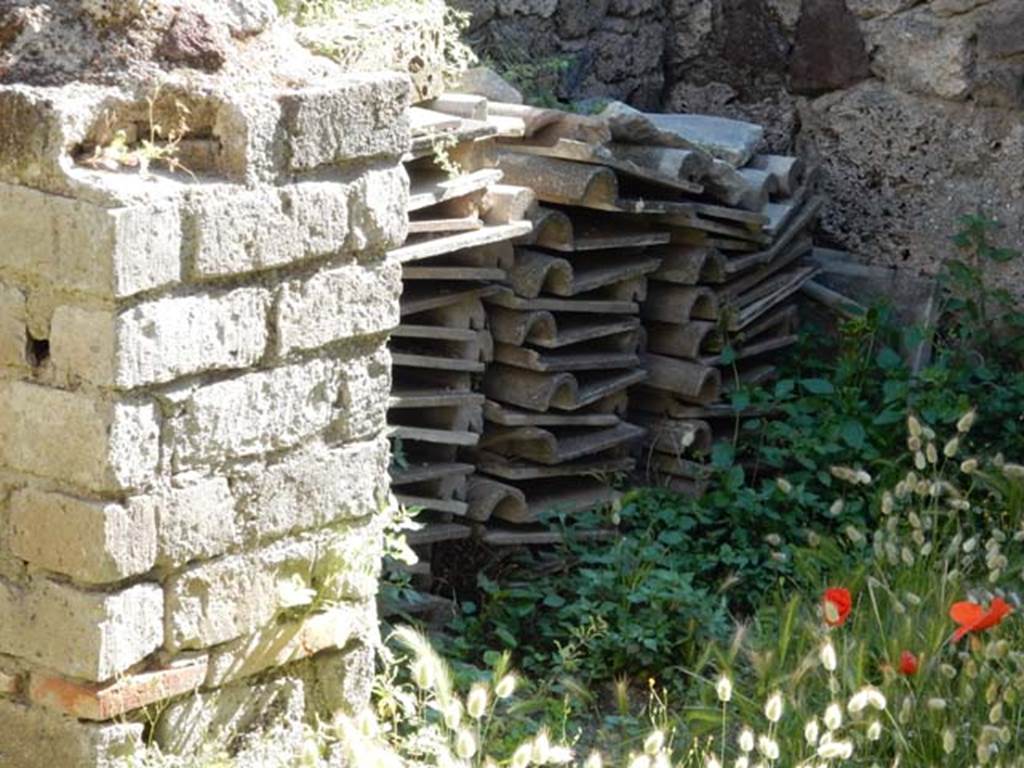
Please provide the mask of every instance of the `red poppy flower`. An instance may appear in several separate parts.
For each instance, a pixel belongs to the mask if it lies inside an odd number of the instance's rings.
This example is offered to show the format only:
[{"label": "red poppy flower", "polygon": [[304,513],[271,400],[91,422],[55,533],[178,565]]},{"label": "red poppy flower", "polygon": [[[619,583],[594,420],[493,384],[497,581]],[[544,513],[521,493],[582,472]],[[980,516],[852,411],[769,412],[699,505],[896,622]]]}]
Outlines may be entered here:
[{"label": "red poppy flower", "polygon": [[1012,607],[1001,598],[997,597],[991,603],[987,610],[980,605],[969,601],[955,603],[950,610],[949,615],[960,626],[953,635],[954,642],[958,641],[970,633],[983,631],[998,625],[1003,619],[1013,611]]},{"label": "red poppy flower", "polygon": [[830,588],[825,591],[823,599],[824,607],[824,619],[827,624],[834,627],[842,626],[846,621],[851,611],[852,605],[852,599],[849,591],[844,588]]},{"label": "red poppy flower", "polygon": [[906,676],[912,676],[917,673],[919,666],[919,661],[915,654],[907,650],[903,650],[900,656],[899,671]]}]

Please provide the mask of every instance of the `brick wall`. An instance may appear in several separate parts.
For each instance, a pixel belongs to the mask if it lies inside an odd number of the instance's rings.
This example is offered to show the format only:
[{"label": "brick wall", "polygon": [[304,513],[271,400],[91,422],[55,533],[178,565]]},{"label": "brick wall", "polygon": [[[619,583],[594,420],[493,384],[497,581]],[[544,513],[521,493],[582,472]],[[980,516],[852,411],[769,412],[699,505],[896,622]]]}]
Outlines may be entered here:
[{"label": "brick wall", "polygon": [[[401,270],[385,253],[405,240],[408,180],[399,160],[408,143],[408,80],[399,76],[350,76],[327,87],[259,93],[169,93],[157,111],[184,102],[195,124],[183,146],[190,172],[142,174],[94,169],[75,161],[113,128],[138,129],[146,105],[130,94],[98,87],[0,87],[0,517],[0,763],[8,767],[102,765],[139,744],[144,735],[183,753],[274,712],[328,716],[336,709],[356,708],[368,697],[376,619],[375,602],[389,451],[383,434],[390,382],[386,334],[398,321]],[[156,723],[141,708],[160,701]]]}]

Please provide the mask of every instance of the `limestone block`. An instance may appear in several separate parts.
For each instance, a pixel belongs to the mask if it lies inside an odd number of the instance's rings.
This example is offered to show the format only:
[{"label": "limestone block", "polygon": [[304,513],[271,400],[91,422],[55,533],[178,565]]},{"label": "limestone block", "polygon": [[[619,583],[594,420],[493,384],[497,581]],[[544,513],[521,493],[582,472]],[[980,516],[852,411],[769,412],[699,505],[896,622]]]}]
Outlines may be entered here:
[{"label": "limestone block", "polygon": [[24,382],[0,382],[0,465],[33,474],[58,479],[91,491],[115,491],[142,487],[154,477],[159,459],[159,422],[155,406],[150,403],[115,402],[95,399],[85,394],[62,391]]},{"label": "limestone block", "polygon": [[354,717],[365,710],[370,700],[375,674],[375,644],[365,642],[355,642],[350,647],[340,651],[326,651],[315,656],[308,667],[303,670],[306,691],[307,717],[331,720],[339,711]]},{"label": "limestone block", "polygon": [[593,47],[595,54],[593,69],[595,76],[603,82],[612,83],[658,70],[663,56],[665,35],[663,24],[655,19],[630,19],[618,17],[607,17],[593,38]]},{"label": "limestone block", "polygon": [[[303,742],[304,686],[300,679],[279,678],[253,686],[246,682],[185,697],[171,704],[161,711],[153,732],[154,741],[165,753],[186,756],[195,754],[208,744],[216,743],[225,744],[235,742],[238,737],[254,729],[269,730],[284,727],[285,733],[275,730],[275,739],[293,737],[298,745]],[[281,751],[288,747],[283,744],[277,744]],[[261,765],[250,761],[247,765]]]},{"label": "limestone block", "polygon": [[401,266],[397,261],[388,260],[373,266],[350,265],[318,273],[304,281],[295,281],[284,286],[275,307],[278,354],[284,357],[297,350],[312,350],[343,339],[386,332],[400,323],[399,300],[402,291]]},{"label": "limestone block", "polygon": [[405,151],[409,143],[409,127],[406,110],[410,102],[408,78],[398,75],[389,76],[353,74],[340,79],[330,87],[308,88],[283,94],[280,98],[288,164],[291,171],[304,171],[357,159],[381,156],[395,157]]},{"label": "limestone block", "polygon": [[347,364],[351,370],[343,371],[344,363],[338,360],[315,359],[311,361],[253,373],[199,387],[186,395],[178,413],[170,419],[170,446],[176,471],[219,463],[227,459],[243,457],[291,447],[332,425],[342,414],[338,407],[339,394],[347,378],[366,371],[368,360],[353,360]]},{"label": "limestone block", "polygon": [[154,566],[156,554],[156,520],[151,509],[124,506],[111,502],[96,502],[57,493],[46,492],[29,487],[15,492],[10,499],[9,546],[14,554],[36,566],[72,577],[78,581],[91,584],[109,583],[145,573]]},{"label": "limestone block", "polygon": [[51,324],[51,358],[55,369],[74,380],[83,379],[97,385],[127,389],[165,382],[204,371],[227,370],[252,366],[263,356],[267,343],[267,321],[270,299],[269,291],[255,288],[243,288],[221,295],[167,298],[144,303],[124,311],[90,310],[72,306],[61,306],[55,310]]},{"label": "limestone block", "polygon": [[181,226],[180,213],[173,201],[165,200],[146,206],[111,209],[22,187],[0,183],[0,230],[5,234],[5,246],[0,252],[0,268],[55,288],[107,298],[123,297],[175,283],[180,277]]},{"label": "limestone block", "polygon": [[892,85],[908,92],[954,100],[964,100],[971,92],[975,64],[974,41],[976,30],[972,20],[963,18],[944,20],[937,17],[925,6],[893,18],[880,18],[866,25],[867,34],[874,51],[872,68],[882,78]]},{"label": "limestone block", "polygon": [[234,499],[230,491],[227,479],[220,477],[201,480],[182,487],[166,488],[148,495],[130,498],[125,505],[134,515],[154,519],[157,564],[167,567],[177,567],[195,560],[207,559],[220,555],[239,542],[240,534],[236,516]]},{"label": "limestone block", "polygon": [[360,603],[333,606],[322,612],[312,613],[295,621],[282,624],[274,624],[252,635],[220,646],[211,655],[206,687],[219,687],[235,680],[253,675],[268,669],[285,665],[331,649],[342,649],[354,639],[368,640],[377,633],[377,616],[375,600]]},{"label": "limestone block", "polygon": [[332,426],[331,438],[340,442],[356,441],[377,435],[385,424],[391,389],[391,357],[386,347],[382,345],[374,352],[363,358],[355,365],[350,364],[345,367],[338,401],[340,417]]},{"label": "limestone block", "polygon": [[23,292],[14,287],[0,282],[0,367],[23,367],[26,361],[27,325],[26,298]]},{"label": "limestone block", "polygon": [[158,585],[139,584],[117,592],[92,592],[42,579],[35,579],[25,586],[16,586],[0,581],[0,652],[24,658],[66,676],[97,682],[109,680],[145,658],[163,643],[164,594]]},{"label": "limestone block", "polygon": [[[459,74],[459,82],[455,88],[456,92],[480,95],[490,100],[506,103],[523,104],[523,95],[519,90],[491,68],[484,66],[476,66],[468,69]],[[563,27],[572,26],[573,22],[565,20],[567,16],[575,18],[584,16],[583,10],[595,4],[586,0],[577,0],[572,3],[561,2],[559,11]],[[578,25],[585,26],[584,35],[590,28],[591,20],[585,22],[580,18]],[[592,19],[595,13],[591,12],[587,18]]]},{"label": "limestone block", "polygon": [[331,448],[318,444],[290,454],[278,462],[255,467],[252,471],[232,478],[232,487],[239,503],[239,525],[245,532],[245,541],[258,541],[372,515],[379,511],[388,491],[387,473],[390,459],[388,440],[381,438]]},{"label": "limestone block", "polygon": [[[380,526],[363,523],[285,540],[251,552],[227,556],[191,567],[171,577],[166,584],[166,644],[172,650],[205,648],[253,633],[269,624],[283,610],[312,602],[315,593],[327,599],[364,600],[374,596],[376,589],[375,576],[380,557]],[[304,590],[312,590],[307,598],[302,596]]]},{"label": "limestone block", "polygon": [[349,235],[349,188],[345,184],[311,182],[280,188],[240,189],[234,186],[218,185],[191,193],[186,209],[186,231],[193,249],[190,271],[197,278],[219,277],[275,268],[344,251]]},{"label": "limestone block", "polygon": [[353,186],[351,202],[351,236],[347,246],[350,250],[359,251],[397,248],[406,241],[408,226],[407,204],[409,193],[409,178],[403,165],[371,170],[364,174]]},{"label": "limestone block", "polygon": [[0,700],[0,731],[4,736],[2,744],[3,764],[9,768],[50,768],[78,766],[93,768],[114,768],[142,748],[144,723],[86,723],[42,709]]}]

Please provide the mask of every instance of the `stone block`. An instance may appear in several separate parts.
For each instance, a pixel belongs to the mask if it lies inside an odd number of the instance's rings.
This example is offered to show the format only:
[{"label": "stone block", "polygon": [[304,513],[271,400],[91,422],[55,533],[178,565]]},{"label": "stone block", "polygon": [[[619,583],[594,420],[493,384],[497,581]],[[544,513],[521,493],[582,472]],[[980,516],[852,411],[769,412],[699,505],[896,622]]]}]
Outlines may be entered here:
[{"label": "stone block", "polygon": [[319,359],[252,373],[197,388],[184,394],[179,413],[170,419],[170,446],[176,471],[219,464],[228,459],[257,455],[292,447],[329,428],[338,441],[349,441],[377,434],[384,426],[390,386],[390,356],[382,345],[370,352],[360,350],[350,359]]},{"label": "stone block", "polygon": [[375,675],[376,644],[357,641],[347,648],[339,651],[326,651],[315,656],[302,672],[305,681],[307,712],[307,718],[330,721],[340,712],[354,718],[364,711],[369,704]]},{"label": "stone block", "polygon": [[32,673],[28,689],[29,699],[34,703],[80,720],[107,721],[143,707],[195,690],[201,686],[207,675],[208,658],[203,656],[176,663],[161,669],[123,676],[108,684],[85,684],[40,672]]},{"label": "stone block", "polygon": [[[244,683],[228,686],[213,691],[194,694],[172,703],[161,712],[153,730],[153,740],[165,753],[185,756],[194,755],[210,744],[238,743],[241,737],[253,730],[275,731],[275,737],[293,736],[298,744],[302,742],[305,695],[303,682],[297,679],[280,678],[254,685]],[[278,744],[281,749],[286,749],[288,745]]]},{"label": "stone block", "polygon": [[793,52],[789,64],[791,90],[804,94],[818,94],[847,87],[869,77],[869,60],[864,39],[857,19],[843,0],[804,0],[796,30]]},{"label": "stone block", "polygon": [[280,98],[288,164],[291,171],[308,171],[323,166],[335,165],[354,160],[381,156],[396,157],[406,150],[409,143],[410,131],[406,110],[410,103],[409,80],[403,75],[367,75],[353,74],[337,80],[329,87],[311,87],[283,94]]},{"label": "stone block", "polygon": [[164,567],[177,567],[196,560],[208,559],[220,555],[239,542],[240,534],[236,519],[235,504],[226,478],[209,478],[180,487],[165,488],[143,496],[130,498],[125,505],[135,515],[154,520],[157,564]]},{"label": "stone block", "polygon": [[83,379],[96,385],[126,389],[167,382],[195,373],[250,367],[263,357],[267,343],[267,318],[270,301],[269,291],[256,288],[243,288],[219,295],[167,298],[145,303],[120,312],[65,306],[56,308],[51,324],[50,345],[52,363],[57,371],[70,377],[72,381]]},{"label": "stone block", "polygon": [[7,367],[19,368],[24,366],[26,361],[27,327],[26,297],[22,291],[14,287],[0,283],[0,369]]},{"label": "stone block", "polygon": [[98,502],[40,490],[29,487],[15,492],[10,499],[9,528],[9,547],[15,555],[38,567],[69,576],[80,582],[91,584],[109,583],[145,573],[154,566],[156,555],[156,521],[152,510],[109,502]]},{"label": "stone block", "polygon": [[409,191],[409,179],[404,166],[398,166],[369,170],[354,183],[350,205],[350,238],[347,244],[349,250],[358,252],[369,250],[376,255],[378,249],[387,250],[402,245],[407,237],[408,223],[407,206]]},{"label": "stone block", "polygon": [[401,267],[397,261],[387,260],[372,266],[350,265],[318,273],[304,281],[295,281],[285,285],[279,295],[275,310],[277,353],[285,357],[294,351],[316,349],[343,339],[387,332],[400,323],[399,302],[402,290]]},{"label": "stone block", "polygon": [[[354,524],[344,528],[322,531],[279,542],[255,551],[233,555],[193,566],[171,577],[166,584],[166,644],[172,651],[203,648],[236,639],[265,627],[283,611],[298,607],[295,601],[312,601],[315,596],[330,600],[366,600],[374,595],[381,548],[380,525]],[[313,590],[307,595],[296,597],[304,590]]]},{"label": "stone block", "polygon": [[325,526],[341,521],[367,517],[379,511],[388,491],[388,469],[390,458],[388,440],[382,438],[335,447],[318,444],[290,454],[278,462],[258,466],[246,473],[232,478],[232,487],[238,499],[240,523],[247,541],[259,541]]},{"label": "stone block", "polygon": [[114,402],[96,399],[85,394],[62,391],[24,382],[0,382],[0,465],[32,474],[58,479],[91,491],[116,491],[141,487],[153,479],[159,459],[159,424],[155,405],[148,403]]},{"label": "stone block", "polygon": [[[180,412],[169,420],[171,447],[176,470],[219,464],[225,460],[274,451],[292,447],[331,425],[340,415],[336,404],[344,378],[341,361],[317,359],[311,361],[253,373],[199,387],[188,393],[181,405]],[[359,361],[352,361],[352,367],[362,367]]]},{"label": "stone block", "polygon": [[0,268],[55,288],[106,298],[120,298],[175,283],[180,278],[181,232],[180,213],[176,204],[168,200],[148,205],[111,209],[22,187],[0,183],[0,229],[5,235],[5,245],[0,254]]},{"label": "stone block", "polygon": [[357,441],[377,435],[385,424],[391,389],[391,357],[386,347],[381,346],[374,352],[360,359],[358,365],[345,366],[338,404],[341,417],[331,426],[331,438],[338,442]]},{"label": "stone block", "polygon": [[139,584],[117,592],[101,592],[85,591],[72,586],[37,578],[22,587],[0,582],[0,652],[23,658],[66,676],[97,682],[109,680],[145,658],[163,643],[164,594],[157,585]]},{"label": "stone block", "polygon": [[0,732],[3,736],[0,751],[5,768],[56,768],[60,767],[117,768],[134,754],[141,750],[144,724],[127,722],[98,724],[86,723],[37,707],[31,707],[0,700]]},{"label": "stone block", "polygon": [[186,231],[192,251],[190,273],[197,278],[220,277],[275,268],[344,251],[349,238],[349,186],[341,183],[309,182],[281,188],[240,189],[234,186],[220,185],[191,194],[186,209]]},{"label": "stone block", "polygon": [[207,687],[219,687],[233,681],[304,659],[330,649],[341,649],[356,639],[368,640],[376,634],[377,615],[375,600],[357,604],[333,606],[322,612],[310,614],[296,621],[272,625],[254,634],[221,646],[212,653],[206,683]]},{"label": "stone block", "polygon": [[0,696],[13,696],[18,694],[21,688],[22,682],[22,675],[12,674],[0,670]]},{"label": "stone block", "polygon": [[498,14],[505,16],[524,15],[548,18],[553,15],[558,5],[558,0],[497,0],[496,4]]}]

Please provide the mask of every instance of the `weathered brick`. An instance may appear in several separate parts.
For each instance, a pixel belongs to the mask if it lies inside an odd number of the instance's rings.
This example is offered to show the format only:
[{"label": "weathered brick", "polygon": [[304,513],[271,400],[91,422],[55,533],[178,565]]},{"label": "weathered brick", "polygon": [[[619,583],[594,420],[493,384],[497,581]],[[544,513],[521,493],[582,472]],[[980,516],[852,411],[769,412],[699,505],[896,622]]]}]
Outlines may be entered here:
[{"label": "weathered brick", "polygon": [[120,312],[65,306],[55,309],[51,325],[51,358],[55,369],[75,379],[83,379],[100,386],[114,386],[125,389],[151,384],[168,382],[180,377],[205,371],[226,370],[251,366],[263,356],[267,341],[267,317],[270,299],[267,290],[243,288],[222,295],[167,298],[142,304]]},{"label": "weathered brick", "polygon": [[331,448],[318,444],[290,454],[279,462],[259,466],[232,479],[232,487],[239,502],[240,524],[248,541],[257,541],[318,528],[340,521],[365,517],[376,513],[387,494],[390,453],[387,439],[381,438]]},{"label": "weathered brick", "polygon": [[156,522],[152,510],[113,503],[92,501],[61,494],[27,488],[15,492],[10,499],[9,546],[14,554],[38,567],[67,575],[81,582],[95,584],[110,583],[147,572],[154,566],[156,554]]},{"label": "weathered brick", "polygon": [[0,269],[43,281],[52,287],[108,298],[124,297],[177,282],[180,276],[181,236],[180,212],[173,201],[164,201],[138,207],[110,209],[17,186],[0,183],[0,229],[5,235],[5,246],[0,252]]},{"label": "weathered brick", "polygon": [[238,679],[309,657],[329,649],[341,649],[353,640],[359,638],[365,641],[375,634],[377,618],[375,600],[362,603],[334,606],[324,612],[311,614],[297,621],[272,625],[254,634],[221,646],[211,654],[206,686],[218,687]]},{"label": "weathered brick", "polygon": [[3,765],[8,768],[70,768],[79,766],[93,768],[115,768],[142,748],[144,723],[86,723],[37,707],[31,707],[0,700],[0,734],[4,735],[0,747]]},{"label": "weathered brick", "polygon": [[283,356],[297,350],[312,350],[342,339],[386,332],[400,323],[399,302],[402,288],[400,264],[389,260],[372,266],[350,265],[319,273],[304,281],[294,281],[283,288],[277,304],[275,322],[277,330],[278,353]]},{"label": "weathered brick", "polygon": [[282,123],[286,137],[286,153],[291,171],[303,171],[362,158],[378,156],[397,156],[407,148],[409,141],[409,124],[406,111],[411,97],[408,79],[402,75],[386,76],[353,74],[332,82],[330,87],[311,87],[288,93],[281,97]]},{"label": "weathered brick", "polygon": [[27,326],[26,299],[24,293],[18,289],[0,282],[0,368],[9,367],[23,367],[26,361]]},{"label": "weathered brick", "polygon": [[330,427],[339,440],[353,440],[377,434],[384,426],[390,379],[390,358],[382,345],[371,353],[358,354],[349,360],[320,359],[253,373],[200,387],[189,393],[180,404],[180,412],[170,420],[171,446],[175,466],[178,470],[214,465],[229,459],[255,455],[291,447]]},{"label": "weathered brick", "polygon": [[117,592],[92,592],[38,578],[23,587],[0,582],[0,652],[27,659],[63,675],[97,682],[111,679],[143,659],[160,646],[163,640],[163,593],[157,585],[139,584]]},{"label": "weathered brick", "polygon": [[152,515],[156,522],[157,564],[167,567],[176,567],[195,560],[208,559],[222,554],[241,539],[235,511],[235,503],[225,478],[211,478],[182,487],[166,489],[145,496],[130,498],[125,506],[139,514]]},{"label": "weathered brick", "polygon": [[68,392],[23,382],[0,382],[0,464],[29,473],[63,480],[92,491],[110,491],[136,488],[146,484],[154,475],[159,457],[159,424],[155,405],[117,402],[96,399],[85,394]]},{"label": "weathered brick", "polygon": [[208,669],[208,657],[201,657],[182,661],[161,669],[123,676],[112,682],[104,684],[85,684],[40,672],[32,673],[28,689],[28,696],[32,702],[81,720],[106,721],[140,708],[197,689],[204,683]]},{"label": "weathered brick", "polygon": [[255,551],[229,556],[191,567],[171,577],[166,584],[167,621],[166,644],[172,650],[203,648],[236,639],[265,627],[283,610],[291,606],[294,581],[313,589],[327,600],[366,600],[376,593],[376,577],[381,551],[381,530],[378,524],[364,523],[315,533],[276,543]]}]

